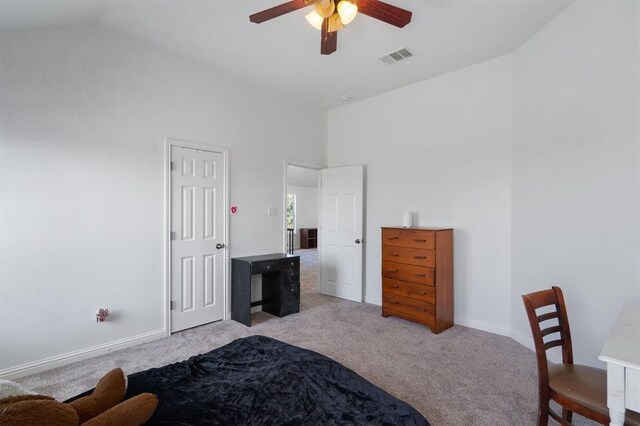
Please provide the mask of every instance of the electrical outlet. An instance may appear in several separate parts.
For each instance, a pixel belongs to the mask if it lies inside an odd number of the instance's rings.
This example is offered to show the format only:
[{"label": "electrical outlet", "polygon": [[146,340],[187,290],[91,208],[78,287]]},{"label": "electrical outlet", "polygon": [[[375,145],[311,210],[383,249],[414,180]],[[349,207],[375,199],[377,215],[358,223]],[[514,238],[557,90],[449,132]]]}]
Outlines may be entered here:
[{"label": "electrical outlet", "polygon": [[277,212],[277,211],[276,207],[268,207],[267,210],[267,215],[270,216],[275,216]]}]

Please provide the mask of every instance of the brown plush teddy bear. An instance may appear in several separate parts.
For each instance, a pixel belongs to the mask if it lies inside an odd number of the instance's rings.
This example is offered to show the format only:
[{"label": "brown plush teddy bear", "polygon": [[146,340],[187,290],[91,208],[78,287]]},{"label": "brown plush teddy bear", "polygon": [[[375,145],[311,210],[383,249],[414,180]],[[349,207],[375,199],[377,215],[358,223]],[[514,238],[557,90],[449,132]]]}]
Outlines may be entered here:
[{"label": "brown plush teddy bear", "polygon": [[25,425],[74,426],[80,425],[87,426],[104,426],[111,425],[134,426],[143,424],[151,417],[157,406],[157,398],[154,394],[144,393],[122,402],[126,389],[126,384],[123,372],[118,368],[109,372],[100,380],[91,394],[68,403],[61,403],[48,396],[36,395],[21,395],[8,397],[0,400],[0,424],[4,426]]}]

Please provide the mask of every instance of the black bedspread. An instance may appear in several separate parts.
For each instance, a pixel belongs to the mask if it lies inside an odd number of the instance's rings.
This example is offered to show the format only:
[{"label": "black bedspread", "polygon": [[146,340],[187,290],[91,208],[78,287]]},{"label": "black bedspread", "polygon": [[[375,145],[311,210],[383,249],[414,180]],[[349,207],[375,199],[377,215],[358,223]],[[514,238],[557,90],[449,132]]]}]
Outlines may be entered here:
[{"label": "black bedspread", "polygon": [[355,424],[378,425],[428,425],[427,420],[412,407],[375,386],[344,366],[322,355],[263,336],[255,336],[236,340],[223,347],[178,363],[129,375],[126,398],[145,392],[156,393],[160,403],[149,424],[173,424],[186,425],[205,424],[228,425],[347,425]]}]

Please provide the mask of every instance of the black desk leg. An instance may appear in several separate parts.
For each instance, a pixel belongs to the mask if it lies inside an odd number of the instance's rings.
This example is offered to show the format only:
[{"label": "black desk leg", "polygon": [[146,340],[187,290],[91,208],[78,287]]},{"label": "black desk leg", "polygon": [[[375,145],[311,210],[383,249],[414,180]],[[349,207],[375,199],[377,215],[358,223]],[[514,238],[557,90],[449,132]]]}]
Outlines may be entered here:
[{"label": "black desk leg", "polygon": [[232,277],[231,318],[236,321],[241,323],[249,327],[251,326],[251,265],[245,262],[238,262],[232,259]]}]

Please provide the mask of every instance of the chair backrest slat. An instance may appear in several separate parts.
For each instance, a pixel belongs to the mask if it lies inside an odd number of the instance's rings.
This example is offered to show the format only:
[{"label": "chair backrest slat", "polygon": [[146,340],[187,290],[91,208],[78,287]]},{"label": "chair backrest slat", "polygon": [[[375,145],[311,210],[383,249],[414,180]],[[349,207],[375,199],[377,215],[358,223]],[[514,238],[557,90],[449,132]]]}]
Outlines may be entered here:
[{"label": "chair backrest slat", "polygon": [[562,335],[563,328],[562,327],[558,325],[559,326],[550,327],[541,331],[542,335],[542,336],[546,336],[550,334],[556,333],[560,333]]},{"label": "chair backrest slat", "polygon": [[538,316],[537,318],[538,322],[543,322],[547,320],[555,318],[559,318],[559,312],[557,311],[551,311],[553,312],[546,313]]},{"label": "chair backrest slat", "polygon": [[551,348],[559,346],[563,346],[565,344],[564,340],[560,339],[559,340],[555,340],[545,343],[544,346],[545,350],[547,350]]}]

